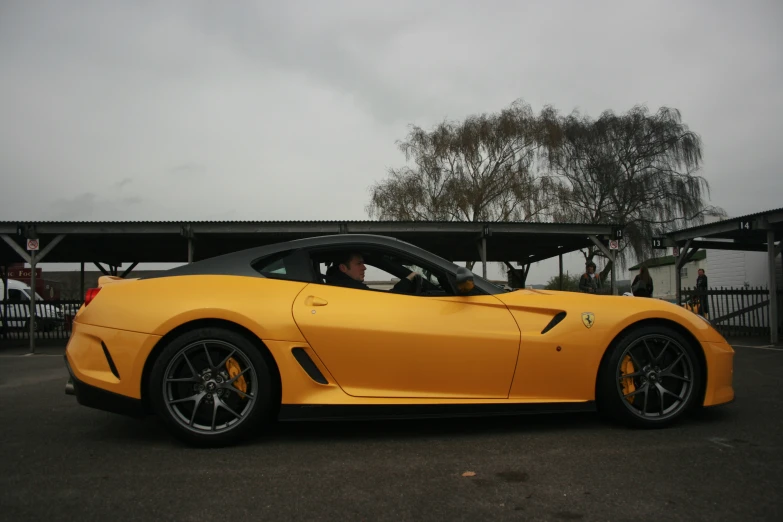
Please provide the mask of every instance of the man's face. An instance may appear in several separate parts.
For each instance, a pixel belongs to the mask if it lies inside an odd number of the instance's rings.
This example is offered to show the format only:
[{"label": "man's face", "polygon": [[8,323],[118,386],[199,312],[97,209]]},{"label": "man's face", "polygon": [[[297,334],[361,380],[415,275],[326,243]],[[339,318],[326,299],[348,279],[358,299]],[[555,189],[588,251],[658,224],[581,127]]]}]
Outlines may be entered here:
[{"label": "man's face", "polygon": [[595,268],[593,266],[589,266],[587,269],[587,272],[591,274],[595,272]]},{"label": "man's face", "polygon": [[698,272],[699,275],[704,275],[704,271],[703,269],[699,269]]},{"label": "man's face", "polygon": [[353,279],[357,281],[364,281],[366,268],[362,256],[354,256],[350,261],[349,265],[341,264],[339,268],[343,272]]}]

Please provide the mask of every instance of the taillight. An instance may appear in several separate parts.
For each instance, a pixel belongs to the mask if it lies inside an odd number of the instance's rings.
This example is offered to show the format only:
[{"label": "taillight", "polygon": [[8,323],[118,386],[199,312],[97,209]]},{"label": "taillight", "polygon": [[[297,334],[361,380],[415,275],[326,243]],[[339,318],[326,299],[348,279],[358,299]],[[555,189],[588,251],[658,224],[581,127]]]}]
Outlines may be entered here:
[{"label": "taillight", "polygon": [[85,296],[84,305],[85,306],[89,305],[91,301],[95,298],[101,289],[99,286],[98,288],[94,288],[88,289]]}]

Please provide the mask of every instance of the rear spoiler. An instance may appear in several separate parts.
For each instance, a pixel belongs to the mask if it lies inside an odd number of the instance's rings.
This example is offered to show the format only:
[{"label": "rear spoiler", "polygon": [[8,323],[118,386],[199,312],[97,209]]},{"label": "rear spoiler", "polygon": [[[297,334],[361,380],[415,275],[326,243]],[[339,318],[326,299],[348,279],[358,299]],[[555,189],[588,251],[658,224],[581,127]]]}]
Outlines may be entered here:
[{"label": "rear spoiler", "polygon": [[102,287],[109,284],[120,281],[129,281],[136,280],[139,278],[134,278],[128,279],[117,276],[105,275],[99,277],[98,282],[98,287]]}]

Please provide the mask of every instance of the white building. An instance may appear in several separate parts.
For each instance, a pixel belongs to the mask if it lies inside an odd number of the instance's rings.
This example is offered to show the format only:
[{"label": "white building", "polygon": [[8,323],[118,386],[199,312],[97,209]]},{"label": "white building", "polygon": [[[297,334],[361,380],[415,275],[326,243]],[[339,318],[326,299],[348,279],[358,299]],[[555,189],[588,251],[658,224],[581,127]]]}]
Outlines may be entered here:
[{"label": "white building", "polygon": [[[675,256],[668,255],[662,257],[649,259],[629,268],[631,282],[639,272],[641,265],[646,265],[653,280],[653,297],[675,302],[677,289],[676,285]],[[696,252],[688,263],[682,268],[682,287],[695,287],[698,274],[698,269],[703,268],[709,277],[708,266],[706,261],[707,253],[704,249]],[[711,287],[713,281],[709,281]]]},{"label": "white building", "polygon": [[[766,252],[752,252],[709,249],[707,253],[707,261],[705,270],[707,275],[710,288],[730,288],[757,287],[768,288],[769,281]],[[776,280],[778,289],[783,288],[783,268],[781,264],[781,257],[777,256],[775,260],[776,268]]]},{"label": "white building", "polygon": [[[767,253],[712,249],[701,249],[695,253],[691,259],[682,269],[682,288],[695,288],[699,268],[704,269],[710,289],[730,288],[734,289],[749,288],[768,288],[769,280],[767,269]],[[649,259],[630,268],[631,279],[637,275],[642,264],[646,264],[653,280],[654,289],[653,297],[674,301],[676,297],[676,288],[675,257],[671,255]],[[776,259],[776,276],[777,288],[783,288],[783,268],[780,255]]]}]

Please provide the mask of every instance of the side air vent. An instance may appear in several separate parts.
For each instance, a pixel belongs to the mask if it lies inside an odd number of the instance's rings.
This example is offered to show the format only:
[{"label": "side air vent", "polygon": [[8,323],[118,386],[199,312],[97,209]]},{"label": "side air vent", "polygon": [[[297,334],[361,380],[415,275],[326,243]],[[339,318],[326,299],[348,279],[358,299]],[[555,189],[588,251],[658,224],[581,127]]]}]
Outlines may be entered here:
[{"label": "side air vent", "polygon": [[542,330],[541,334],[544,334],[553,328],[563,320],[566,316],[566,312],[560,312],[554,316],[548,325]]},{"label": "side air vent", "polygon": [[107,347],[103,341],[101,341],[101,346],[110,368],[113,373],[119,380],[120,376],[113,360],[107,348]]},{"label": "side air vent", "polygon": [[316,382],[320,384],[328,384],[328,382],[324,376],[303,348],[293,348],[292,351],[293,356],[309,376]]}]

